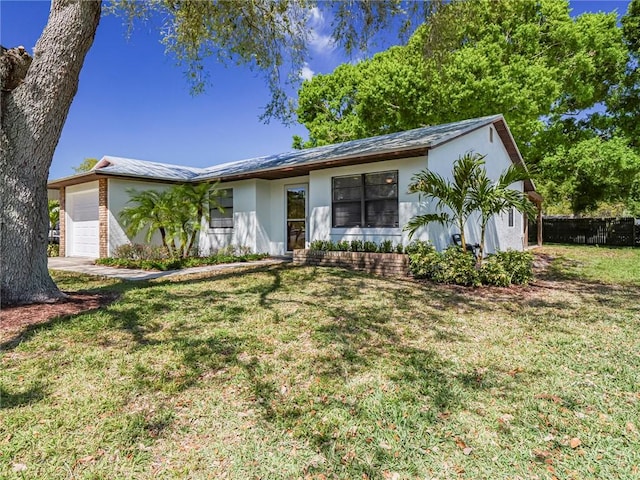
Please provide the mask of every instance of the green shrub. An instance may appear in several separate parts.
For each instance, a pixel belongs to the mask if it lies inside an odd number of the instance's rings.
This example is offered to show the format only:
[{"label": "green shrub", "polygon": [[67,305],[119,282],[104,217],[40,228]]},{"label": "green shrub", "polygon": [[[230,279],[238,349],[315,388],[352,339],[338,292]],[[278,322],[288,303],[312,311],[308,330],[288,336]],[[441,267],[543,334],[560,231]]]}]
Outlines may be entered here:
[{"label": "green shrub", "polygon": [[49,243],[47,246],[47,256],[50,257],[58,257],[59,255],[59,244]]},{"label": "green shrub", "polygon": [[439,264],[441,259],[441,254],[437,252],[434,246],[427,242],[421,241],[411,242],[407,247],[405,251],[409,256],[409,267],[411,272],[415,278],[422,278],[433,279],[435,271],[439,268]]},{"label": "green shrub", "polygon": [[378,247],[376,243],[371,241],[365,241],[363,244],[363,251],[367,252],[374,253],[378,251]]},{"label": "green shrub", "polygon": [[401,242],[396,245],[395,250],[397,254],[403,254],[404,252],[404,247],[402,243]]},{"label": "green shrub", "polygon": [[430,243],[417,241],[412,243],[406,247],[406,251],[409,255],[411,273],[417,278],[425,278],[440,283],[454,284],[467,286],[492,285],[505,287],[514,284],[525,284],[533,278],[533,257],[531,253],[511,250],[494,254],[485,259],[478,269],[474,256],[456,246],[452,246],[439,253]]},{"label": "green shrub", "polygon": [[456,246],[452,246],[441,252],[441,259],[437,269],[435,269],[433,278],[436,282],[443,283],[467,286],[478,286],[481,284],[478,272],[476,269],[476,262],[474,256],[469,252],[463,250]]},{"label": "green shrub", "polygon": [[416,253],[428,253],[436,249],[433,245],[428,242],[422,241],[414,241],[408,244],[404,250],[404,254],[405,253],[410,255]]},{"label": "green shrub", "polygon": [[349,251],[350,245],[348,241],[344,240],[341,241],[336,243],[336,247],[338,251]]},{"label": "green shrub", "polygon": [[480,280],[482,284],[507,287],[511,284],[511,275],[506,271],[504,262],[500,258],[495,255],[492,255],[485,259],[479,270]]},{"label": "green shrub", "polygon": [[309,248],[312,251],[322,251],[322,249],[324,242],[321,240],[315,240],[311,242]]},{"label": "green shrub", "polygon": [[[259,260],[268,257],[268,254],[258,253],[251,253],[247,247],[226,247],[213,254],[206,257],[198,257],[196,256],[184,258],[135,258],[113,257],[97,259],[95,264],[124,268],[151,270],[175,270],[192,267],[221,264],[222,263],[235,263]],[[133,249],[134,254],[128,249],[120,250],[116,248],[116,252],[126,254],[130,256],[134,255],[140,249]]]},{"label": "green shrub", "polygon": [[113,256],[115,258],[133,260],[146,260],[151,261],[164,260],[169,258],[168,252],[164,247],[145,244],[126,244],[118,246],[114,249]]},{"label": "green shrub", "polygon": [[379,244],[378,252],[383,253],[391,253],[394,251],[393,242],[390,240],[385,240]]},{"label": "green shrub", "polygon": [[503,265],[505,270],[510,276],[510,283],[515,284],[525,284],[533,279],[533,257],[532,253],[526,251],[506,250],[508,251],[498,252],[494,255]]},{"label": "green shrub", "polygon": [[364,251],[363,244],[364,243],[360,240],[352,240],[350,244],[350,250],[353,252],[360,252]]}]

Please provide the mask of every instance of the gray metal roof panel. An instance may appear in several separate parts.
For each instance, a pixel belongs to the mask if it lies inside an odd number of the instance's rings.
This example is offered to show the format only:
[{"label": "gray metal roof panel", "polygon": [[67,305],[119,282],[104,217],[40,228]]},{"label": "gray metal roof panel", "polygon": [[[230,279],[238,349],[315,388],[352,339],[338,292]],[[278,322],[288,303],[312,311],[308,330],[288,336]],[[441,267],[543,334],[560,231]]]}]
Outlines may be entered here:
[{"label": "gray metal roof panel", "polygon": [[[135,177],[154,178],[166,180],[189,181],[204,173],[204,169],[171,164],[124,158],[120,157],[104,156],[96,166],[96,170],[98,170],[102,173]],[[105,166],[100,166],[106,164]]]},{"label": "gray metal roof panel", "polygon": [[396,152],[424,147],[433,147],[481,127],[502,119],[501,114],[427,127],[308,149],[300,150],[226,163],[206,168],[200,168],[110,156],[103,157],[94,168],[94,172],[102,174],[172,181],[199,181],[217,179],[244,174],[248,174],[304,165],[310,166],[332,160]]},{"label": "gray metal roof panel", "polygon": [[220,178],[235,175],[317,163],[338,158],[345,158],[405,150],[421,147],[431,147],[502,118],[501,115],[490,116],[446,124],[416,129],[325,146],[301,150],[227,163],[206,168],[204,173],[198,176],[193,180],[202,180]]}]

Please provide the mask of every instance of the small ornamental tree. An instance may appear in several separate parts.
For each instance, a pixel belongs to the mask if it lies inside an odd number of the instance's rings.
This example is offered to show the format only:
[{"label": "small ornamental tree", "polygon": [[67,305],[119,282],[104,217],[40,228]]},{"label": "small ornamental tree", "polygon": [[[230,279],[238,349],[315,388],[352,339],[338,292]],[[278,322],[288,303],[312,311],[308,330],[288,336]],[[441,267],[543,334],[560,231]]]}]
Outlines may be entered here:
[{"label": "small ornamental tree", "polygon": [[[429,200],[437,200],[436,207],[440,211],[436,213],[430,213],[413,217],[404,228],[411,238],[419,228],[434,222],[444,225],[456,225],[460,232],[463,249],[466,244],[464,229],[469,216],[474,209],[471,199],[471,192],[483,163],[484,155],[468,152],[456,160],[453,167],[453,181],[449,180],[434,172],[426,169],[414,175],[408,189],[410,193],[416,193]],[[444,207],[450,211],[443,211]]]},{"label": "small ornamental tree", "polygon": [[56,225],[59,221],[60,217],[60,204],[58,200],[48,200],[49,223],[49,229],[55,229]]},{"label": "small ornamental tree", "polygon": [[133,190],[129,190],[130,198],[129,202],[133,205],[124,208],[120,215],[128,235],[132,237],[146,229],[145,239],[148,243],[156,231],[160,233],[162,244],[171,256],[174,254],[173,249],[173,243],[170,239],[171,225],[170,219],[172,208],[171,200],[169,191],[158,192],[154,190],[147,190],[139,192]]},{"label": "small ornamental tree", "polygon": [[218,184],[202,183],[197,185],[189,184],[176,185],[170,192],[173,208],[170,217],[172,238],[175,243],[174,247],[177,255],[183,258],[188,257],[195,243],[195,239],[204,222],[208,223],[210,219],[210,208],[217,208],[221,211],[224,211],[217,203]]},{"label": "small ornamental tree", "polygon": [[500,175],[496,181],[491,180],[483,167],[478,169],[477,174],[470,192],[471,209],[479,211],[481,232],[480,247],[480,253],[477,258],[480,264],[484,256],[486,229],[489,220],[494,216],[505,212],[511,208],[534,215],[536,210],[523,191],[513,189],[511,186],[516,183],[530,178],[528,172],[520,166],[512,165]]},{"label": "small ornamental tree", "polygon": [[203,221],[208,223],[210,214],[210,208],[217,208],[222,211],[216,200],[218,196],[217,184],[204,183],[196,185],[188,184],[179,184],[169,190],[162,192],[151,190],[137,192],[133,190],[129,191],[131,197],[129,201],[132,205],[125,208],[120,214],[128,235],[134,236],[141,232],[146,230],[145,241],[149,242],[155,232],[159,232],[162,242],[169,255],[184,258],[188,257],[193,248],[197,234],[202,229]]},{"label": "small ornamental tree", "polygon": [[[475,211],[479,211],[481,232],[480,252],[478,263],[482,262],[485,250],[486,227],[493,216],[514,208],[521,212],[533,214],[534,208],[524,192],[511,188],[513,184],[530,178],[528,172],[522,167],[513,165],[508,168],[494,181],[488,177],[484,164],[484,155],[469,152],[455,160],[453,168],[453,182],[432,171],[424,170],[414,176],[409,188],[409,193],[418,193],[428,199],[437,200],[436,207],[440,212],[414,216],[405,227],[411,238],[418,229],[432,222],[457,226],[460,232],[463,250],[466,244],[464,229],[470,215]],[[445,207],[450,211],[441,211]]]}]

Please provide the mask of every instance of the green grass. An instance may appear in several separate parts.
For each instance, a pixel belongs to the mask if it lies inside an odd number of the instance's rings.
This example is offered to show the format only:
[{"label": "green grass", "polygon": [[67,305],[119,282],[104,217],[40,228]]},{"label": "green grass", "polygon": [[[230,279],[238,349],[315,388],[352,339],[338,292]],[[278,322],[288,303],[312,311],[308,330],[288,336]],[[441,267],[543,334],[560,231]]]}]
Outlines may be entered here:
[{"label": "green grass", "polygon": [[555,258],[553,272],[562,277],[582,279],[609,284],[623,284],[640,285],[640,248],[623,247],[573,246],[564,246],[554,245],[545,247],[543,251]]},{"label": "green grass", "polygon": [[5,339],[0,359],[0,478],[345,478],[396,479],[451,478],[638,478],[640,474],[640,290],[637,277],[608,270],[606,283],[597,283],[598,255],[610,265],[619,261],[633,272],[639,268],[640,258],[631,251],[555,247],[541,252],[560,256],[548,276],[529,287],[472,290],[380,278],[334,269],[281,266],[179,282],[120,283],[67,274],[55,276],[63,289],[119,290],[121,299],[100,311],[55,320],[23,334],[22,339]]}]

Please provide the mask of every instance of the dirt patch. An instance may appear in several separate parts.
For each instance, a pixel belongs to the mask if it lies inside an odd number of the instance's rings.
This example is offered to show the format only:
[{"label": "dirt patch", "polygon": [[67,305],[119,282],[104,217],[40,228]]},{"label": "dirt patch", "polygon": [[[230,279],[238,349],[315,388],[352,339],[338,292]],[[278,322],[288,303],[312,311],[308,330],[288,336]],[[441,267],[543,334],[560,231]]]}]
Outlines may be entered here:
[{"label": "dirt patch", "polygon": [[0,311],[0,342],[6,342],[9,338],[18,336],[31,326],[46,323],[51,320],[57,318],[97,309],[115,300],[118,295],[111,293],[90,294],[86,293],[71,293],[66,299],[53,303],[25,305],[12,307],[3,307]]}]

